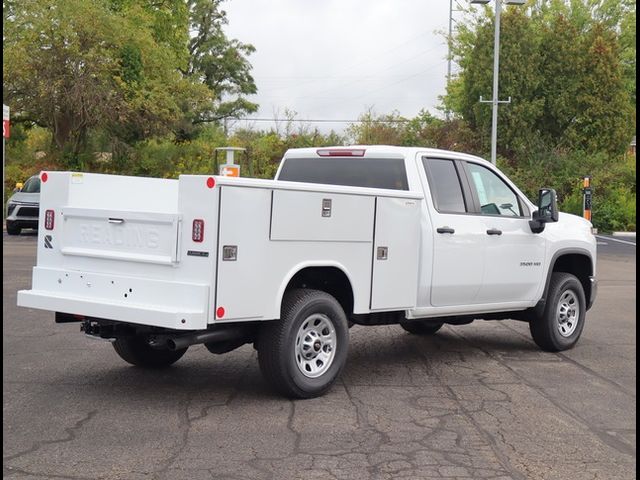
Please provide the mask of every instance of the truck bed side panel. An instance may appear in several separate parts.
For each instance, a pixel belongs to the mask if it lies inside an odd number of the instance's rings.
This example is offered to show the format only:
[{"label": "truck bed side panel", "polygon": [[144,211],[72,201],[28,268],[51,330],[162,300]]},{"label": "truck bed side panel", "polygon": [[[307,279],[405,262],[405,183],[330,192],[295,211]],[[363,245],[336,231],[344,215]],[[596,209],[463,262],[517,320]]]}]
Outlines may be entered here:
[{"label": "truck bed side panel", "polygon": [[[272,319],[280,317],[280,302],[287,283],[298,271],[305,267],[332,266],[341,269],[350,279],[354,290],[354,308],[357,313],[368,311],[371,281],[371,260],[373,229],[373,197],[362,197],[355,208],[353,204],[348,206],[350,199],[341,198],[342,202],[331,203],[335,212],[336,207],[350,213],[352,225],[359,225],[359,230],[348,232],[349,238],[362,238],[358,241],[328,241],[332,238],[346,238],[341,231],[342,223],[327,223],[327,228],[313,227],[308,230],[299,226],[297,230],[290,229],[290,236],[296,240],[270,240],[270,229],[275,218],[275,207],[272,215],[272,190],[265,188],[236,187],[224,185],[222,189],[220,233],[219,266],[217,276],[217,298],[216,307],[224,308],[225,314],[221,321]],[[304,224],[303,218],[312,213],[308,207],[313,202],[314,215],[321,219],[323,198],[335,199],[344,195],[312,193],[313,199],[307,204],[295,196],[286,199],[287,207],[280,206],[278,215],[285,215],[284,210],[289,211],[281,223]],[[226,247],[237,247],[237,260],[223,261],[221,255]],[[300,209],[295,208],[297,204],[302,204]],[[275,190],[273,196],[281,193]],[[306,191],[303,196],[311,194]]]}]

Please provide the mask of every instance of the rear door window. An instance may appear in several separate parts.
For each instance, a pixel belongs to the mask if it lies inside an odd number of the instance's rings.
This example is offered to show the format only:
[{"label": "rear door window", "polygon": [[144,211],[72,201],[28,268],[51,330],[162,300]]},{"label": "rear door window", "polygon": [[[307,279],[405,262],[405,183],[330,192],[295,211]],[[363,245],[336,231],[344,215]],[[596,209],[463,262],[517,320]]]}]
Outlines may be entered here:
[{"label": "rear door window", "polygon": [[441,213],[466,213],[467,209],[459,174],[456,166],[453,160],[423,158],[423,164],[429,180],[429,184],[434,204],[437,211]]},{"label": "rear door window", "polygon": [[332,157],[330,158],[286,158],[277,180],[311,183],[402,190],[408,190],[408,185],[404,159]]}]

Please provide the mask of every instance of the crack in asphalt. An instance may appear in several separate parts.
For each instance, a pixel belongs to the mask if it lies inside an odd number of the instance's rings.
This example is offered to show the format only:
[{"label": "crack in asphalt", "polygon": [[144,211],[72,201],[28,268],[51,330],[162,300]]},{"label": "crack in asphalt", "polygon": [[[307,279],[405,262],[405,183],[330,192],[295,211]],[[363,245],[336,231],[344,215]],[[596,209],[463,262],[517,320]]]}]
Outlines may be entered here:
[{"label": "crack in asphalt", "polygon": [[184,403],[184,406],[179,415],[181,435],[177,448],[175,450],[165,462],[163,466],[156,470],[153,474],[153,479],[159,479],[162,475],[166,474],[171,467],[177,460],[187,446],[189,434],[194,422],[203,419],[208,415],[210,410],[216,407],[227,406],[236,398],[239,393],[246,372],[249,368],[252,362],[247,362],[247,364],[239,376],[235,386],[227,399],[223,402],[216,402],[210,403],[202,408],[199,415],[192,417],[189,416],[189,409],[194,399],[195,394],[191,394]]},{"label": "crack in asphalt", "polygon": [[[452,398],[458,405],[460,410],[473,426],[476,430],[486,441],[501,465],[508,474],[519,480],[526,480],[526,477],[512,465],[508,458],[500,449],[493,435],[482,427],[475,419],[459,399],[452,388],[446,383],[435,372],[434,375],[445,389],[449,392]],[[427,363],[427,359],[422,350],[419,350],[414,346],[423,362]],[[480,380],[477,376],[477,372],[473,372],[480,383]]]},{"label": "crack in asphalt", "polygon": [[45,445],[65,443],[77,439],[77,432],[81,427],[95,416],[99,412],[96,410],[92,410],[84,417],[79,420],[71,427],[65,427],[64,430],[68,436],[67,438],[52,440],[40,440],[33,443],[31,447],[23,451],[2,458],[4,462],[10,461],[34,452],[38,450]]},{"label": "crack in asphalt", "polygon": [[[551,354],[571,363],[587,373],[595,377],[613,387],[617,390],[635,399],[636,395],[614,381],[613,381],[593,370],[587,366],[573,359],[567,355],[561,352],[548,352]],[[533,340],[505,323],[501,325],[515,333],[533,344]]]},{"label": "crack in asphalt", "polygon": [[634,448],[604,431],[565,406],[550,395],[542,388],[527,379],[516,370],[511,367],[508,363],[503,361],[499,356],[488,350],[474,344],[463,335],[458,332],[454,331],[456,335],[472,347],[484,352],[487,356],[508,369],[521,380],[523,384],[535,391],[557,408],[585,427],[592,433],[598,437],[601,442],[619,452],[623,454],[635,457],[636,452]]},{"label": "crack in asphalt", "polygon": [[49,473],[45,474],[28,471],[20,468],[14,467],[3,467],[3,477],[10,477],[17,474],[27,475],[29,476],[46,479],[78,480],[95,480],[95,477],[70,476],[66,475],[50,474]]}]

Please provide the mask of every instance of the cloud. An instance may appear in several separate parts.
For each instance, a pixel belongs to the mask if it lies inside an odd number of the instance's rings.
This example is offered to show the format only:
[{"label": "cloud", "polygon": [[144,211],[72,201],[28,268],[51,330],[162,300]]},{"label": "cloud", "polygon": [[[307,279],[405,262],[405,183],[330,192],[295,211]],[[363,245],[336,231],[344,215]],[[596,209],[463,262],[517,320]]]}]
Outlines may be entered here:
[{"label": "cloud", "polygon": [[[389,113],[394,110],[407,117],[415,116],[422,108],[434,113],[445,88],[447,64],[447,50],[445,37],[437,32],[447,30],[449,2],[445,0],[379,0],[375,1],[349,0],[230,0],[222,6],[227,11],[229,22],[226,31],[229,36],[254,45],[257,51],[250,57],[259,93],[251,99],[261,105],[255,117],[274,118],[274,112],[283,113],[287,109],[297,112],[299,119],[355,119],[371,106],[377,113]],[[324,131],[331,129],[342,130],[346,124],[317,124]],[[266,128],[270,124],[258,124]]]}]

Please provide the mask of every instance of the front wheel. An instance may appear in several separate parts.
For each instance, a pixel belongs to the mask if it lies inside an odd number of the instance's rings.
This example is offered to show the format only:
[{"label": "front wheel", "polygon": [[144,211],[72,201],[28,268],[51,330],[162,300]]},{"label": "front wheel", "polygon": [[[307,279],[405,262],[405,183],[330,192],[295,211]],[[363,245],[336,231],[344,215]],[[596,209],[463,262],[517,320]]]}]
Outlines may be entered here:
[{"label": "front wheel", "polygon": [[261,370],[266,380],[280,393],[288,397],[299,398],[310,398],[319,396],[328,391],[341,372],[346,362],[349,341],[348,324],[344,311],[335,298],[325,292],[307,289],[289,291],[284,297],[280,320],[269,322],[263,326],[257,342],[258,358]]},{"label": "front wheel", "polygon": [[122,359],[131,364],[136,366],[148,368],[162,368],[170,366],[182,357],[186,352],[188,347],[174,351],[166,348],[158,348],[152,347],[144,336],[134,336],[132,337],[125,337],[117,338],[112,344],[116,352]]},{"label": "front wheel", "polygon": [[551,278],[544,313],[530,322],[530,332],[535,343],[543,350],[553,352],[565,350],[573,347],[578,340],[584,327],[586,312],[586,301],[583,287],[580,281],[572,274],[561,272],[554,272]]}]

